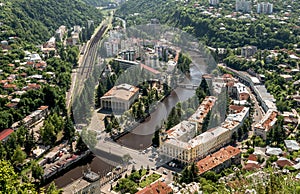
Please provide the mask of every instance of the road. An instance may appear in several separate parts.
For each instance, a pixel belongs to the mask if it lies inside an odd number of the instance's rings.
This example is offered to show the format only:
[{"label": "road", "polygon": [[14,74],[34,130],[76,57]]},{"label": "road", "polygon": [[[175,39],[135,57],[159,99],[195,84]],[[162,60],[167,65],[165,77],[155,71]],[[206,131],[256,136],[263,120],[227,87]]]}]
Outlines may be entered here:
[{"label": "road", "polygon": [[[255,96],[252,92],[249,87],[246,87],[246,88],[248,91],[250,95],[250,97],[253,103],[254,103],[254,107],[253,122],[251,128],[253,129],[249,132],[252,133],[253,133],[255,124],[258,124],[256,123],[260,122],[264,115],[265,114],[258,102]],[[249,136],[251,136],[254,134],[249,134]]]},{"label": "road", "polygon": [[119,158],[122,158],[125,154],[129,154],[132,158],[131,163],[137,167],[135,168],[140,168],[141,166],[146,167],[149,165],[150,169],[152,167],[157,167],[161,166],[165,163],[164,162],[160,162],[160,159],[158,155],[154,156],[153,153],[156,153],[155,148],[150,147],[152,148],[152,149],[145,152],[134,150],[118,144],[111,139],[105,134],[107,133],[102,133],[101,139],[98,139],[98,144],[96,145],[94,153],[101,158],[105,158],[113,162],[120,162]]}]

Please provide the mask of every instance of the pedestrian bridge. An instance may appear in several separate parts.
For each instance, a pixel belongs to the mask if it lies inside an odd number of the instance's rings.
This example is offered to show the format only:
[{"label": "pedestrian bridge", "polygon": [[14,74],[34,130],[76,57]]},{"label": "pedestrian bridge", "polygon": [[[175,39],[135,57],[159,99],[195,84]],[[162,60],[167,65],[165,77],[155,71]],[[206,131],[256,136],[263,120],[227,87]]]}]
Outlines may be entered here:
[{"label": "pedestrian bridge", "polygon": [[178,84],[178,87],[185,88],[185,89],[189,89],[193,90],[198,88],[198,85],[194,84]]}]

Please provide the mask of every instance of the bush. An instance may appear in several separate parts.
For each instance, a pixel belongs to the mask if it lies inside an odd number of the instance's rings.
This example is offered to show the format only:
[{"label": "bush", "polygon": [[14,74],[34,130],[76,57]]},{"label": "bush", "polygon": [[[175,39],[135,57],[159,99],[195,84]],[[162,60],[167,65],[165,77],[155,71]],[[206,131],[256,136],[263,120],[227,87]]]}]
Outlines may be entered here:
[{"label": "bush", "polygon": [[254,148],[251,148],[247,150],[248,155],[249,154],[253,154],[254,152]]}]

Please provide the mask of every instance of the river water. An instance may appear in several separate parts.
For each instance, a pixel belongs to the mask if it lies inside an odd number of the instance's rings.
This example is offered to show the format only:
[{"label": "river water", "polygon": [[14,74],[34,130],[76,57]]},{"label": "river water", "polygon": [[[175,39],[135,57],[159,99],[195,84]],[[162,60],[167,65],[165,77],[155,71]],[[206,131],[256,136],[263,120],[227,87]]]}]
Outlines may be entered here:
[{"label": "river water", "polygon": [[[129,148],[142,150],[148,147],[152,144],[152,138],[155,131],[157,127],[160,127],[163,121],[166,120],[173,107],[179,102],[185,101],[191,97],[195,94],[195,90],[177,87],[177,88],[173,90],[171,94],[161,102],[158,104],[157,108],[150,116],[147,120],[140,124],[134,129],[129,133],[119,138],[117,142]],[[201,70],[198,65],[193,65],[190,69],[190,76],[185,78],[184,83],[192,83],[196,85],[199,85],[201,81],[201,74],[202,76]]]}]

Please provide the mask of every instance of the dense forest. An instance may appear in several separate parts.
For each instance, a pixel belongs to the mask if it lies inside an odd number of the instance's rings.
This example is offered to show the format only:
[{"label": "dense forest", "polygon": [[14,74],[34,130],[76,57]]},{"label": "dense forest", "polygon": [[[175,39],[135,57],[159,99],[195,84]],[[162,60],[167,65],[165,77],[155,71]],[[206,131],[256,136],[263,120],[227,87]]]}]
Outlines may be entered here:
[{"label": "dense forest", "polygon": [[[299,26],[299,20],[283,21],[285,14],[279,15],[280,19],[272,19],[266,15],[253,14],[251,18],[238,13],[233,17],[235,1],[229,0],[224,0],[215,8],[208,6],[208,1],[198,1],[194,3],[189,3],[167,0],[158,0],[154,1],[140,0],[133,0],[125,2],[116,13],[116,15],[126,19],[128,25],[134,25],[145,24],[154,18],[159,19],[160,23],[177,27],[186,31],[194,35],[207,45],[219,48],[234,48],[246,45],[254,45],[261,49],[272,49],[276,46],[283,48],[287,48],[291,44],[296,44],[300,39],[296,37],[300,34],[300,30],[294,26]],[[275,4],[274,11],[282,10],[289,3],[294,11],[288,16],[292,18],[297,18],[297,13],[299,16],[299,5],[292,1],[281,1]],[[254,7],[253,12],[255,13]]]},{"label": "dense forest", "polygon": [[110,0],[81,0],[84,2],[91,5],[96,6],[106,6],[111,3],[113,2]]},{"label": "dense forest", "polygon": [[12,36],[16,36],[30,42],[38,43],[39,42],[45,41],[51,37],[60,25],[64,25],[70,28],[76,25],[84,26],[88,20],[93,20],[95,24],[98,24],[102,19],[100,11],[94,7],[77,0],[65,0],[63,1],[47,0],[42,1],[38,0],[9,0],[3,1],[3,5],[0,8],[0,37],[5,40]]}]

